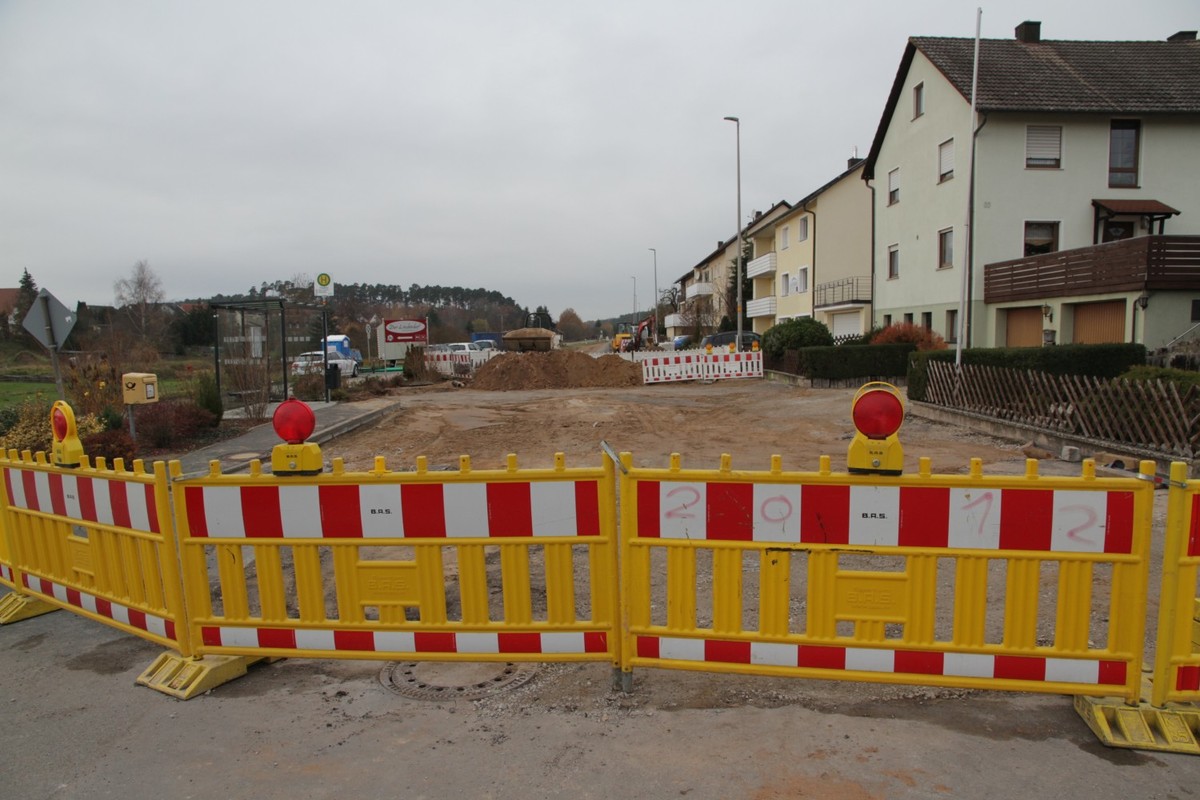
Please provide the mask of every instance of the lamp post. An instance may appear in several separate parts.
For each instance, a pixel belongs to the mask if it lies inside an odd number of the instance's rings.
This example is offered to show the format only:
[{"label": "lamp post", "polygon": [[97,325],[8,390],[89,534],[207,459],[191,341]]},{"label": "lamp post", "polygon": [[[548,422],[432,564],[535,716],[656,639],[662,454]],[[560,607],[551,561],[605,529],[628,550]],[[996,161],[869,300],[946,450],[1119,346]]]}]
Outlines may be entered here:
[{"label": "lamp post", "polygon": [[743,303],[742,254],[743,250],[741,232],[741,187],[740,164],[740,118],[733,116],[725,116],[723,120],[734,122],[736,127],[737,203],[737,226],[735,230],[735,276],[737,288],[737,298],[736,321],[737,341],[736,348],[740,351],[742,344],[742,309]]},{"label": "lamp post", "polygon": [[653,308],[654,328],[652,339],[655,344],[658,344],[659,312],[659,300],[657,278],[657,254],[655,248],[649,248],[653,255],[653,262],[654,266],[653,270],[654,284]]},{"label": "lamp post", "polygon": [[631,276],[633,283],[633,313],[631,319],[631,328],[636,328],[637,322],[637,305],[636,282],[636,276]]}]

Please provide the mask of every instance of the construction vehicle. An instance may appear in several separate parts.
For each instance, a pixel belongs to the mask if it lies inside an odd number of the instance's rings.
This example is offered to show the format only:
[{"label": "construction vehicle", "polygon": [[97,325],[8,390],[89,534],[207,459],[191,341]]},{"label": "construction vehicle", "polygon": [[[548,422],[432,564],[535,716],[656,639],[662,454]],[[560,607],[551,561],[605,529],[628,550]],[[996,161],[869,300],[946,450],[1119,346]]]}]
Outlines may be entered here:
[{"label": "construction vehicle", "polygon": [[652,314],[635,325],[631,323],[618,323],[618,332],[613,336],[612,347],[613,352],[635,351],[647,348],[651,343],[654,318]]},{"label": "construction vehicle", "polygon": [[554,324],[549,314],[544,312],[531,312],[526,315],[525,326],[519,329],[506,332],[502,338],[503,349],[507,351],[520,352],[532,351],[545,352],[557,348],[562,337],[554,330]]}]

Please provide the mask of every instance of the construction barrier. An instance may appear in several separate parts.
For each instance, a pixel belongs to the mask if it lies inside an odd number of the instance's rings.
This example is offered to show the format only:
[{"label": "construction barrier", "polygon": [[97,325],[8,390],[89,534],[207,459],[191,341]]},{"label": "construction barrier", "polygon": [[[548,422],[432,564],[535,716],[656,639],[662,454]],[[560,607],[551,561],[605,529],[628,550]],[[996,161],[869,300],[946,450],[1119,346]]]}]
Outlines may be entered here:
[{"label": "construction barrier", "polygon": [[331,472],[311,477],[281,477],[262,473],[256,464],[249,474],[220,474],[174,480],[173,494],[189,626],[197,655],[210,656],[420,659],[487,661],[608,661],[617,665],[615,500],[613,466],[568,469],[559,453],[553,469],[518,469],[514,455],[503,470],[474,471],[464,455],[457,471],[430,471],[421,457],[414,472],[390,472],[380,457],[370,473],[346,473],[337,459]]},{"label": "construction barrier", "polygon": [[41,452],[35,457],[10,451],[0,462],[4,485],[0,495],[9,561],[3,570],[5,582],[19,591],[7,597],[0,618],[9,621],[41,612],[37,607],[22,609],[31,600],[70,610],[183,653],[188,653],[177,559],[171,525],[165,463],[155,463],[153,474],[147,472],[139,459],[128,472],[119,458],[110,470],[101,458],[93,469],[86,460],[77,468],[67,469],[51,466]]},{"label": "construction barrier", "polygon": [[1157,708],[1172,702],[1200,702],[1200,622],[1197,579],[1200,568],[1200,481],[1186,481],[1186,469],[1177,464],[1170,475],[1167,530],[1164,545],[1163,586],[1160,599],[1156,645],[1156,665],[1153,676],[1151,702]]},{"label": "construction barrier", "polygon": [[687,351],[678,353],[661,353],[633,354],[643,356],[637,360],[642,364],[644,384],[688,380],[717,380],[741,378],[760,378],[764,377],[762,352],[742,352],[738,353],[716,352],[710,354],[703,351]]},{"label": "construction barrier", "polygon": [[497,349],[474,351],[426,351],[424,359],[427,368],[447,377],[465,377],[473,375],[475,370],[503,352]]},{"label": "construction barrier", "polygon": [[[625,453],[621,480],[623,595],[628,621],[622,653],[622,671],[641,666],[974,688],[1139,698],[1143,645],[1153,484],[1129,478],[1097,478],[1089,461],[1081,478],[1040,477],[1032,460],[1024,476],[984,476],[976,459],[968,476],[932,475],[926,458],[917,476],[831,474],[826,456],[818,473],[784,473],[776,455],[768,472],[733,471],[726,455],[719,470],[683,470],[676,454],[668,470],[637,468]],[[989,619],[988,598],[1003,598],[1002,617]]]}]

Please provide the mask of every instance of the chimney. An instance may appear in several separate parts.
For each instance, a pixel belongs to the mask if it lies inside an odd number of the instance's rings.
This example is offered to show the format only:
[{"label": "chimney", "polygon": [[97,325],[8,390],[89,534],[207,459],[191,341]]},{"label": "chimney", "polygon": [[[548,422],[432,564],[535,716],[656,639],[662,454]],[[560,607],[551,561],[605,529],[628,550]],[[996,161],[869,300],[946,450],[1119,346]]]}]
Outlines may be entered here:
[{"label": "chimney", "polygon": [[1180,31],[1168,37],[1167,42],[1174,42],[1195,41],[1197,38],[1197,31],[1191,30],[1193,31]]},{"label": "chimney", "polygon": [[1015,37],[1018,41],[1026,43],[1038,43],[1041,41],[1040,32],[1041,21],[1026,21],[1015,27]]},{"label": "chimney", "polygon": [[865,160],[857,157],[850,157],[847,162],[847,169],[852,169]]},{"label": "chimney", "polygon": [[763,215],[762,211],[755,210],[753,213],[753,220],[758,221]]}]

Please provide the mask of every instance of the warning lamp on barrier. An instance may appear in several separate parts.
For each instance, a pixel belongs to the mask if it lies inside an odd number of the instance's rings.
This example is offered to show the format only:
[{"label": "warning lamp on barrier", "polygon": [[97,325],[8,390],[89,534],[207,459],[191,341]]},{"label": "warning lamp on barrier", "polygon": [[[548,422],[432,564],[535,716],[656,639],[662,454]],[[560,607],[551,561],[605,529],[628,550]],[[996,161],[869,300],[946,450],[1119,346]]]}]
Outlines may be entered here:
[{"label": "warning lamp on barrier", "polygon": [[290,475],[303,476],[317,475],[323,471],[323,459],[319,445],[305,441],[315,428],[315,414],[307,404],[294,398],[290,398],[279,405],[273,415],[272,424],[276,433],[286,443],[275,446],[272,451],[271,465],[273,474],[284,476]]},{"label": "warning lamp on barrier", "polygon": [[899,391],[895,386],[884,382],[870,382],[860,387],[852,402],[852,417],[856,430],[856,434],[849,447],[847,459],[849,473],[869,473],[889,475],[900,475],[903,470],[903,448],[896,434],[903,422],[905,410]]},{"label": "warning lamp on barrier", "polygon": [[59,400],[53,404],[50,414],[53,440],[51,458],[55,466],[66,468],[75,468],[80,466],[84,453],[82,443],[78,437],[74,412],[66,402]]}]

